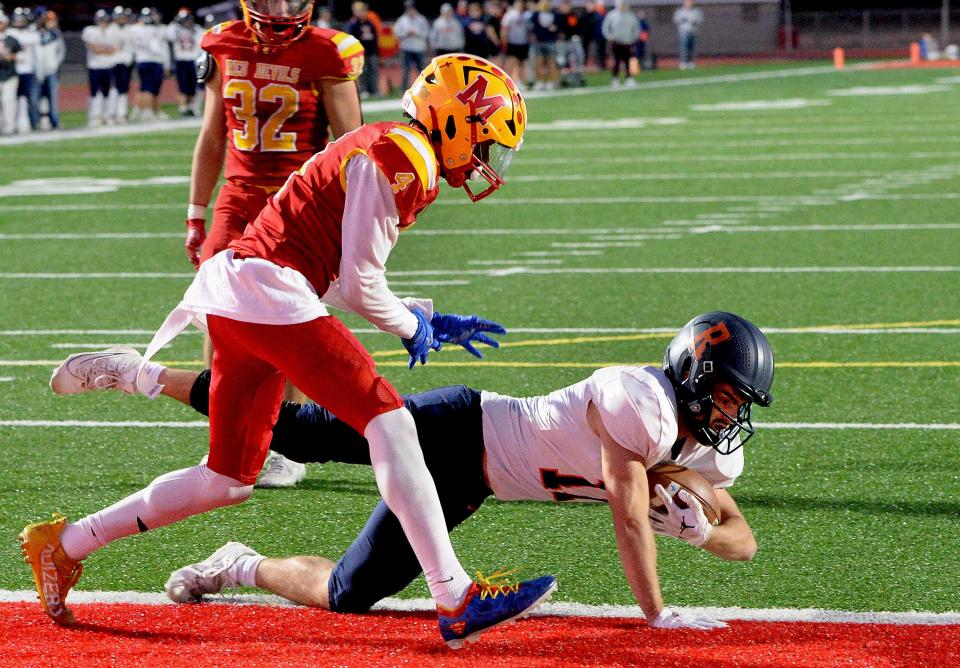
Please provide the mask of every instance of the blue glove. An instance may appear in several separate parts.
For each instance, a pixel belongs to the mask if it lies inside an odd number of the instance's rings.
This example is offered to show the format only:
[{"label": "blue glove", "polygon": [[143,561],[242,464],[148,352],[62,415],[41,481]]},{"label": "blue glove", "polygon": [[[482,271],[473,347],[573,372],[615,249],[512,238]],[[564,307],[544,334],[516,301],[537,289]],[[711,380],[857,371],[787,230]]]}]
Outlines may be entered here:
[{"label": "blue glove", "polygon": [[434,328],[421,311],[415,309],[411,311],[418,319],[418,327],[412,338],[408,339],[401,339],[404,346],[410,355],[409,364],[411,370],[419,359],[421,365],[426,364],[427,356],[431,349],[438,351],[441,349],[441,343],[435,336]]},{"label": "blue glove", "polygon": [[435,311],[431,322],[435,338],[439,341],[445,343],[454,343],[460,345],[477,358],[484,357],[470,342],[478,342],[495,348],[499,347],[499,342],[483,333],[506,334],[506,330],[501,324],[472,315],[444,314]]}]

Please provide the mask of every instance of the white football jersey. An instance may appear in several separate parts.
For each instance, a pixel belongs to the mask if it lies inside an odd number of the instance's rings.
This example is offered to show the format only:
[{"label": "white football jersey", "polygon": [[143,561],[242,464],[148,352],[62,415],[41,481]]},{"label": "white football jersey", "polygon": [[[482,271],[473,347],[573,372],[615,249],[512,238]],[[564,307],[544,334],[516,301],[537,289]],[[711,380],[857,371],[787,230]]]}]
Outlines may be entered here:
[{"label": "white football jersey", "polygon": [[118,50],[114,55],[114,63],[128,66],[132,65],[134,61],[134,56],[132,42],[132,37],[134,25],[130,24],[123,25],[113,24],[116,29],[120,39]]},{"label": "white football jersey", "polygon": [[[88,69],[112,69],[116,62],[116,50],[122,46],[122,38],[119,28],[114,24],[108,24],[104,26],[94,25],[86,26],[80,35],[87,48],[87,56],[86,60]],[[94,52],[92,47],[105,48],[113,50],[108,54],[98,54]]]},{"label": "white football jersey", "polygon": [[487,478],[496,498],[502,500],[606,501],[601,465],[601,442],[587,424],[587,407],[593,401],[608,432],[622,446],[640,455],[648,469],[659,463],[673,462],[695,470],[716,487],[730,487],[743,470],[743,453],[741,448],[729,455],[722,455],[690,438],[674,449],[678,439],[678,417],[674,390],[662,371],[654,367],[608,367],[596,371],[587,379],[544,396],[516,398],[485,391],[481,393],[481,402]]},{"label": "white football jersey", "polygon": [[194,61],[201,55],[200,42],[204,33],[203,29],[198,26],[182,26],[174,22],[168,25],[166,37],[173,47],[174,60],[179,61]]},{"label": "white football jersey", "polygon": [[136,63],[158,63],[168,67],[170,63],[169,48],[166,39],[166,27],[159,25],[149,25],[137,23],[133,25],[127,35],[133,50]]}]

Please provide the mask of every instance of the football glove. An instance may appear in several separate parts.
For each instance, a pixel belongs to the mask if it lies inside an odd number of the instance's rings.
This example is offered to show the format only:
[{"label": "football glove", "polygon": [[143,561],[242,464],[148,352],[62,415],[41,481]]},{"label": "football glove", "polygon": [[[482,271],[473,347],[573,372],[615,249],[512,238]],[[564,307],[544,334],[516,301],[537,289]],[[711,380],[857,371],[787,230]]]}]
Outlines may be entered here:
[{"label": "football glove", "polygon": [[202,245],[206,238],[205,227],[205,220],[198,218],[189,218],[186,220],[187,232],[184,245],[188,259],[196,269],[199,265],[199,253]]},{"label": "football glove", "polygon": [[436,339],[433,327],[420,310],[415,309],[411,311],[418,321],[418,327],[412,338],[400,340],[410,355],[408,368],[412,369],[419,359],[421,365],[425,364],[430,350],[440,351],[442,343]]},{"label": "football glove", "polygon": [[483,332],[488,332],[494,334],[506,334],[506,330],[501,324],[481,318],[476,315],[443,314],[435,311],[431,322],[436,339],[443,343],[453,343],[461,346],[478,359],[484,356],[471,344],[475,341],[495,348],[499,348],[500,343]]},{"label": "football glove", "polygon": [[664,504],[666,513],[651,507],[649,514],[654,533],[678,538],[698,547],[704,545],[707,541],[713,528],[706,516],[699,501],[685,490],[681,489],[677,494],[681,501],[687,504],[687,508],[681,508],[659,483],[653,489]]},{"label": "football glove", "polygon": [[701,615],[685,611],[680,611],[664,608],[654,619],[648,619],[648,625],[653,628],[664,629],[678,629],[683,628],[701,630],[708,630],[727,627],[725,622]]}]

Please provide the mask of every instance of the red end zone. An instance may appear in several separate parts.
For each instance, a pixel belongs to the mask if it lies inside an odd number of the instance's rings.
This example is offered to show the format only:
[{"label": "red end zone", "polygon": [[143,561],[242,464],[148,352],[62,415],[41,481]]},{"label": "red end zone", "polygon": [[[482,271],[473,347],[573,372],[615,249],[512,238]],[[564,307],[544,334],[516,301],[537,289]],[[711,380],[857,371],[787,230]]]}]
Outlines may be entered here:
[{"label": "red end zone", "polygon": [[450,666],[554,666],[567,665],[630,666],[828,666],[849,665],[883,667],[960,665],[960,625],[914,625],[787,622],[730,622],[730,628],[707,633],[690,631],[657,631],[634,619],[540,616],[488,633],[476,644],[454,653],[441,643],[433,614],[382,612],[365,615],[340,615],[312,609],[232,605],[190,605],[74,604],[78,626],[63,630],[50,622],[35,603],[0,603],[0,666],[191,666],[351,666],[422,664]]}]

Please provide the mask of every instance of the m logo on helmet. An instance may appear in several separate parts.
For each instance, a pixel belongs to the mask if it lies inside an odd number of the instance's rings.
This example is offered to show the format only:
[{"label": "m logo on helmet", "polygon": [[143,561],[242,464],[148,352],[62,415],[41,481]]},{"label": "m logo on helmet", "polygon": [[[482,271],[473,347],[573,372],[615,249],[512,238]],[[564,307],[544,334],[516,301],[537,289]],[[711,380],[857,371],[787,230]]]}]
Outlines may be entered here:
[{"label": "m logo on helmet", "polygon": [[689,348],[695,359],[700,359],[706,349],[708,344],[713,345],[729,340],[731,336],[726,324],[721,320],[719,323],[695,336],[689,345]]},{"label": "m logo on helmet", "polygon": [[472,113],[480,117],[481,123],[485,123],[496,111],[507,104],[507,100],[502,96],[498,95],[491,97],[486,97],[486,93],[489,82],[486,77],[480,73],[469,86],[455,95],[461,103],[470,105]]}]

